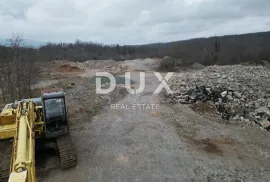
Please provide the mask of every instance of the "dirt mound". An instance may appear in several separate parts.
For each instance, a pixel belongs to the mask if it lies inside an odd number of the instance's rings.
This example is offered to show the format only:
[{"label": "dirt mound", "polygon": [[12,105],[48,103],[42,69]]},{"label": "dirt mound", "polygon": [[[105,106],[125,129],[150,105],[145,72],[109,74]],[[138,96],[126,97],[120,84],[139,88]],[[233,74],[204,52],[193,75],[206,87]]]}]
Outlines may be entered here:
[{"label": "dirt mound", "polygon": [[72,66],[68,64],[64,64],[62,65],[57,68],[56,67],[56,71],[61,72],[65,72],[63,73],[68,72],[79,72],[83,71],[79,68],[75,66]]}]

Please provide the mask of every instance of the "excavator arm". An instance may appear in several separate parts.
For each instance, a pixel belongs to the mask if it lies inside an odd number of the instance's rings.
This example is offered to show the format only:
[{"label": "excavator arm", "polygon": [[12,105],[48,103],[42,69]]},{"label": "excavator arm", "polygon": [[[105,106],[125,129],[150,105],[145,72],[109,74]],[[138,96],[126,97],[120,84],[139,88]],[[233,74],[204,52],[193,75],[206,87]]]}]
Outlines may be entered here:
[{"label": "excavator arm", "polygon": [[16,131],[14,139],[13,148],[12,158],[11,163],[11,171],[9,179],[9,182],[35,182],[35,120],[36,116],[35,109],[35,104],[31,101],[27,102],[21,102],[17,108],[16,121]]}]

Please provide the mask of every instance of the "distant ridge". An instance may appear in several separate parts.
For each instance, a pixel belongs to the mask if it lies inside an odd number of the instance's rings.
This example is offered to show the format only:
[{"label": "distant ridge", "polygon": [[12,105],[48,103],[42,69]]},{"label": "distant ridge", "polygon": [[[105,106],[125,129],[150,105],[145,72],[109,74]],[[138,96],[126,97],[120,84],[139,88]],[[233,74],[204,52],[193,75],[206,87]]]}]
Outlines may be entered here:
[{"label": "distant ridge", "polygon": [[[24,42],[24,46],[38,48],[42,46],[42,45],[46,45],[46,43],[41,41],[32,40],[28,39],[24,39],[23,44]],[[0,45],[5,46],[7,45],[6,39],[0,38]]]}]

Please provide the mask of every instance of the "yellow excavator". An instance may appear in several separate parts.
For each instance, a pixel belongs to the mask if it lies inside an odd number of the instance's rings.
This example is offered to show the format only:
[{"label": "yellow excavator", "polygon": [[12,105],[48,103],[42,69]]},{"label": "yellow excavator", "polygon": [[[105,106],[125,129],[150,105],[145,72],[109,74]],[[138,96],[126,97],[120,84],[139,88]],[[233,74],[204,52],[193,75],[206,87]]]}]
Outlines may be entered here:
[{"label": "yellow excavator", "polygon": [[77,155],[73,144],[69,134],[69,126],[65,94],[62,88],[57,89],[46,89],[41,92],[41,97],[38,98],[26,99],[9,104],[5,106],[0,115],[0,182],[36,182],[35,154],[36,148],[42,148],[51,147],[59,152],[60,160],[60,168],[65,169],[75,166],[77,163]]}]

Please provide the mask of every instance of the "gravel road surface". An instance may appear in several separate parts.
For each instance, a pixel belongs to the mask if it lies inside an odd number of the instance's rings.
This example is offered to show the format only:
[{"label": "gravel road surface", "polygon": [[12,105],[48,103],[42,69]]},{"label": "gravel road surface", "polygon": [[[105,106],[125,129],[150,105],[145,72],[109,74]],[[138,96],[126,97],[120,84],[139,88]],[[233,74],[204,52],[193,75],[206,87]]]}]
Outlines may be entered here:
[{"label": "gravel road surface", "polygon": [[[236,126],[227,124],[223,120],[202,116],[195,113],[187,106],[162,104],[160,97],[152,94],[159,84],[157,79],[153,73],[147,73],[145,91],[135,95],[129,94],[116,104],[123,109],[112,109],[110,105],[104,108],[102,112],[90,120],[82,123],[72,129],[72,136],[77,149],[79,161],[77,167],[63,171],[59,169],[55,169],[39,181],[64,181],[68,182],[79,181],[118,181],[205,181],[269,181],[270,177],[269,151],[270,147],[269,140],[269,133],[262,131],[258,128]],[[145,109],[133,108],[133,104],[160,104],[158,109],[149,108]],[[132,72],[132,79],[136,82],[135,87],[138,86],[139,77],[137,72]]]}]

